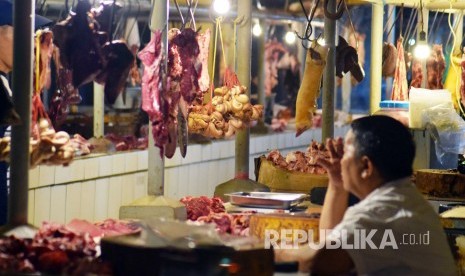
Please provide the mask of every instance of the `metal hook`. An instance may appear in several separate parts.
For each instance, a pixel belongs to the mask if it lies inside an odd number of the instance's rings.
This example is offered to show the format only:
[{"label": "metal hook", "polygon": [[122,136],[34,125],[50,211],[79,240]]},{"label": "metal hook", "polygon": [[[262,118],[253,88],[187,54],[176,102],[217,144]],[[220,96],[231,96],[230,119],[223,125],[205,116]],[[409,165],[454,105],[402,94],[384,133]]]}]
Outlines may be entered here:
[{"label": "metal hook", "polygon": [[[337,5],[335,13],[332,13],[328,11],[328,5],[329,1],[335,1],[333,0],[324,0],[324,13],[326,17],[332,19],[336,20],[341,18],[343,14],[344,10],[345,2],[345,0],[340,0],[338,4]],[[344,5],[344,6],[341,7],[341,5]]]},{"label": "metal hook", "polygon": [[177,0],[174,0],[175,5],[181,19],[182,26],[181,29],[184,29],[185,23],[184,17],[183,16],[178,4]]}]

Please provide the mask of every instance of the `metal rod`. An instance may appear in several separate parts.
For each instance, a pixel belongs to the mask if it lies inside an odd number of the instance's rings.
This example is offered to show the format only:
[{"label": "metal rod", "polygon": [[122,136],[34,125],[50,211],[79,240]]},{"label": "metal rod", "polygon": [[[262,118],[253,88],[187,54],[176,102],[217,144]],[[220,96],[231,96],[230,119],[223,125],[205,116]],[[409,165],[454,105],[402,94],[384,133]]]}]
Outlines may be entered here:
[{"label": "metal rod", "polygon": [[372,114],[379,109],[379,102],[381,101],[382,67],[381,56],[382,58],[383,34],[383,14],[384,8],[382,2],[378,3],[373,3],[372,6],[371,43],[371,61],[370,84],[370,114]]},{"label": "metal rod", "polygon": [[[149,134],[148,161],[149,165],[148,170],[148,195],[164,195],[164,158],[160,156],[160,152],[159,148],[154,146],[154,142],[152,138],[152,129],[149,124]],[[167,38],[168,26],[168,14],[169,0],[152,0],[153,8],[152,16],[150,20],[150,26],[154,29],[161,30],[163,31],[162,36],[163,49],[166,58],[168,55],[168,42]]]},{"label": "metal rod", "polygon": [[[423,30],[427,36],[425,38],[427,42],[428,40],[428,27],[429,15],[429,11],[425,9],[420,7],[420,9],[418,9],[418,14],[419,12],[422,17],[420,18],[422,19],[417,21],[417,29],[419,30]],[[421,59],[422,71],[423,72],[427,72],[426,65],[426,59],[422,60]],[[423,77],[422,80],[421,87],[426,88],[427,81],[427,77]],[[417,32],[417,36],[416,38],[418,42],[420,37],[420,32]]]},{"label": "metal rod", "polygon": [[23,123],[12,127],[11,152],[10,181],[10,189],[8,215],[8,224],[11,226],[27,225],[28,213],[28,191],[29,169],[30,118],[31,114],[32,81],[33,39],[34,35],[33,28],[35,4],[34,0],[13,1],[13,24],[14,28],[13,53],[13,72],[12,81],[13,101]]},{"label": "metal rod", "polygon": [[[329,49],[327,60],[323,77],[323,89],[322,108],[323,112],[322,117],[322,137],[321,141],[323,141],[327,138],[332,138],[334,135],[334,109],[335,105],[334,101],[335,95],[335,60],[336,20],[325,17],[324,24],[324,34],[325,42]],[[328,1],[327,10],[333,14],[336,10],[336,1]]]},{"label": "metal rod", "polygon": [[[241,20],[237,31],[237,56],[242,58],[237,58],[237,66],[238,78],[241,84],[250,88],[251,80],[251,41],[252,43],[251,32],[252,0],[242,0],[238,2],[238,10],[237,14],[239,19]],[[236,133],[235,148],[235,168],[236,178],[245,179],[249,179],[249,145],[250,129],[246,128]],[[250,95],[250,90],[248,90],[248,94]]]},{"label": "metal rod", "polygon": [[[265,22],[261,22],[262,33],[258,39],[258,49],[259,53],[261,53],[258,57],[258,75],[257,73],[258,80],[257,91],[258,99],[258,104],[265,106],[265,78],[266,80],[265,71],[265,61],[264,57],[265,49],[265,44],[267,40],[268,28],[268,24]],[[261,119],[259,120],[259,124],[264,124],[264,118],[265,112],[264,112]]]},{"label": "metal rod", "polygon": [[104,136],[104,86],[95,82],[93,84],[93,97],[94,101],[93,106],[93,133],[94,137],[98,138]]}]

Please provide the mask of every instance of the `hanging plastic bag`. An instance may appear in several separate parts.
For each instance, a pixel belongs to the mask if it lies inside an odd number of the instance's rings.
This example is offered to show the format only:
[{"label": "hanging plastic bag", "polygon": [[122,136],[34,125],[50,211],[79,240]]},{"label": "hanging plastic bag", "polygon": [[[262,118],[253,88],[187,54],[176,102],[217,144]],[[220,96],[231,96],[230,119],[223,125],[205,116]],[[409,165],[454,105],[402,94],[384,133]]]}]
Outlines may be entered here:
[{"label": "hanging plastic bag", "polygon": [[441,163],[445,163],[450,154],[463,154],[465,150],[465,122],[456,112],[452,105],[450,103],[446,104],[441,104],[424,110],[422,116],[423,122],[425,123],[431,134],[435,143],[436,153],[437,158]]}]

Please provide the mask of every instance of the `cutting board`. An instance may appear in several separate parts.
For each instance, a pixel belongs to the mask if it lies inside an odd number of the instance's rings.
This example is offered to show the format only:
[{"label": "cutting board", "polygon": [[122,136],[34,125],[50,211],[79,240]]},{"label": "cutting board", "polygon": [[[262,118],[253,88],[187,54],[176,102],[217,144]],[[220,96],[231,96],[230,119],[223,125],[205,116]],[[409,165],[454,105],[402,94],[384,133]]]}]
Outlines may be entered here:
[{"label": "cutting board", "polygon": [[458,197],[465,197],[465,175],[461,174],[454,170],[426,169],[420,169],[415,172],[415,184],[418,189],[424,194],[430,196],[443,198]]}]

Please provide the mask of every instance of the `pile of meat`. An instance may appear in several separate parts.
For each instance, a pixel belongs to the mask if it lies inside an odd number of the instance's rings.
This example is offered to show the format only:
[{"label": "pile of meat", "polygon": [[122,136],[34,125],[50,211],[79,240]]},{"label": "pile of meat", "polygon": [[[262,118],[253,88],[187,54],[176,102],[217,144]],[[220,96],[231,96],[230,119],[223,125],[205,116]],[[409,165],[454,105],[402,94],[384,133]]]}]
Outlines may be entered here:
[{"label": "pile of meat", "polygon": [[278,150],[273,150],[266,156],[267,160],[271,161],[275,166],[291,171],[301,172],[315,174],[325,174],[327,173],[325,169],[316,163],[317,158],[330,159],[329,152],[324,145],[313,140],[306,152],[296,151],[288,153],[286,157],[282,156]]},{"label": "pile of meat", "polygon": [[229,214],[225,212],[225,208],[222,200],[218,197],[210,198],[205,196],[195,197],[188,196],[181,199],[180,201],[186,205],[187,214],[187,218],[192,221],[215,224],[218,233],[227,233],[235,235],[245,236],[249,236],[249,221],[251,213]]},{"label": "pile of meat", "polygon": [[104,136],[106,137],[104,138],[108,140],[113,144],[116,151],[122,151],[138,149],[146,149],[148,146],[148,138],[146,137],[137,138],[137,137],[133,135],[119,136],[115,134],[108,134]]},{"label": "pile of meat", "polygon": [[107,220],[97,224],[92,224],[88,222],[80,220],[73,220],[68,225],[64,225],[52,223],[44,223],[33,239],[22,239],[11,236],[0,239],[0,274],[8,275],[18,273],[30,273],[41,272],[46,274],[61,275],[112,275],[111,268],[108,263],[103,263],[97,256],[97,244],[95,239],[104,236],[117,235],[133,233],[140,230],[130,224],[114,220]]},{"label": "pile of meat", "polygon": [[[181,30],[177,29],[171,29],[168,34],[168,68],[164,68],[165,57],[163,53],[163,48],[160,31],[155,31],[150,42],[138,55],[144,65],[144,71],[142,79],[142,109],[148,113],[152,128],[153,137],[156,145],[166,157],[171,158],[174,154],[178,140],[185,146],[187,135],[187,117],[190,106],[195,102],[202,102],[202,92],[208,89],[210,81],[208,75],[208,51],[210,39],[209,29],[203,35],[189,28]],[[180,153],[185,156],[185,150]]]},{"label": "pile of meat", "polygon": [[[83,137],[76,133],[72,138],[64,131],[55,132],[55,129],[49,127],[49,122],[43,118],[38,125],[37,134],[31,137],[29,150],[30,156],[30,167],[33,168],[39,165],[68,165],[73,160],[76,155],[86,155],[90,153],[92,147]],[[0,139],[0,161],[5,161],[10,162],[11,141],[11,137],[5,137]]]},{"label": "pile of meat", "polygon": [[426,64],[427,83],[426,86],[427,89],[442,89],[443,85],[442,80],[445,69],[445,60],[443,52],[442,45],[438,44],[434,44],[430,57],[427,59]]}]

